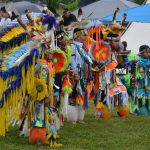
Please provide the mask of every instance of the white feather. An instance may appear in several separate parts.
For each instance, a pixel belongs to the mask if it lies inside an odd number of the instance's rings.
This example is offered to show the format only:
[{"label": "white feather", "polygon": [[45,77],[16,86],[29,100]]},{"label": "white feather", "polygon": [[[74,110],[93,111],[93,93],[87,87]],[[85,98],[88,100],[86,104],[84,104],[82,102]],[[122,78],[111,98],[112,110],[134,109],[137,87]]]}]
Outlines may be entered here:
[{"label": "white feather", "polygon": [[64,97],[64,103],[62,111],[62,115],[63,114],[66,119],[67,117],[67,121],[70,122],[72,122],[83,121],[85,113],[85,110],[80,106],[73,106],[69,105],[68,100],[69,95],[67,94],[65,94]]},{"label": "white feather", "polygon": [[84,111],[83,108],[80,106],[74,106],[68,105],[67,110],[67,120],[68,122],[72,122],[83,121],[85,113],[85,109]]},{"label": "white feather", "polygon": [[28,117],[26,117],[23,127],[22,131],[20,132],[20,136],[24,135],[22,136],[26,137],[29,137],[30,128],[28,128]]}]

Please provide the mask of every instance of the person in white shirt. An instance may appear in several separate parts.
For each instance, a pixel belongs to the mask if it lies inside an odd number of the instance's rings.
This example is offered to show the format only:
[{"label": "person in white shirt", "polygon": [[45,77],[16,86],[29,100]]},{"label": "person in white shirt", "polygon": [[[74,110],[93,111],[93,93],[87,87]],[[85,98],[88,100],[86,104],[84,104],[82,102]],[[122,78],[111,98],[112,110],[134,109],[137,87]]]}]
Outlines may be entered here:
[{"label": "person in white shirt", "polygon": [[8,27],[6,26],[11,23],[10,15],[9,14],[6,10],[5,7],[3,7],[0,9],[1,11],[1,17],[0,26],[0,30],[2,30]]},{"label": "person in white shirt", "polygon": [[0,8],[0,22],[2,17],[2,12]]}]

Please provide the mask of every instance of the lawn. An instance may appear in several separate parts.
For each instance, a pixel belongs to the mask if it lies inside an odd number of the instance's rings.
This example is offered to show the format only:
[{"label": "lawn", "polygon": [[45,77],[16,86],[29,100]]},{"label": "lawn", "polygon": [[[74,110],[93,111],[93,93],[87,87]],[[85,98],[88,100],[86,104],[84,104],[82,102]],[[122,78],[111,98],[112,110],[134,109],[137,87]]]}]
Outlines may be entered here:
[{"label": "lawn", "polygon": [[[61,150],[150,150],[150,116],[140,116],[130,115],[129,117],[125,118],[121,118],[117,116],[115,112],[112,114],[114,114],[113,118],[109,119],[96,119],[93,117],[94,111],[93,105],[90,105],[90,107],[86,113],[85,119],[85,123],[83,124],[78,124],[74,125],[70,123],[65,123],[59,133],[61,138],[60,138],[59,142],[64,144],[63,148],[58,148]],[[19,132],[17,127],[15,128],[11,128],[6,136],[7,137],[0,137],[0,150],[44,150],[53,149],[47,146],[38,146],[30,145],[27,138],[19,137]]]}]

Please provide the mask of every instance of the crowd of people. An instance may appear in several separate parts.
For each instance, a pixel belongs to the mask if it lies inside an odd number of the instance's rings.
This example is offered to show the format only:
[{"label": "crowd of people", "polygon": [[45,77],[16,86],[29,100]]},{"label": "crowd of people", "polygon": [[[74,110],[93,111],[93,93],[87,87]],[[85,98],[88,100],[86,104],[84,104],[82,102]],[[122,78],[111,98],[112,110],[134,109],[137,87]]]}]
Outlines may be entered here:
[{"label": "crowd of people", "polygon": [[[54,14],[49,10],[46,7],[43,12],[47,14],[40,17],[40,29],[36,28],[37,24],[36,20],[33,21],[31,14],[27,13],[30,24],[26,24],[16,18],[20,24],[28,34],[33,42],[30,46],[39,49],[39,55],[34,64],[33,63],[34,73],[34,84],[31,78],[30,80],[33,84],[33,87],[25,87],[23,83],[19,86],[25,88],[21,112],[21,134],[29,133],[29,139],[31,144],[50,144],[50,146],[63,146],[57,143],[58,136],[57,131],[63,123],[65,118],[69,121],[75,123],[84,121],[85,110],[88,108],[88,100],[92,100],[96,110],[95,117],[100,118],[108,118],[112,117],[111,110],[115,108],[120,117],[126,117],[130,112],[138,114],[150,114],[149,85],[150,87],[149,73],[150,61],[149,63],[150,53],[150,47],[146,45],[141,46],[139,49],[139,59],[133,58],[130,50],[127,50],[127,42],[121,40],[122,25],[113,23],[113,24],[106,26],[98,20],[82,20],[82,10],[80,9],[77,17],[73,15],[67,8],[64,12],[61,19],[56,19]],[[1,30],[7,26],[11,21],[12,16],[6,10],[4,6],[0,10],[0,18],[1,16],[0,27]],[[116,73],[116,68],[120,66],[129,68],[126,75],[119,77]],[[32,71],[30,67],[23,70],[28,79]],[[22,74],[23,82],[25,77]],[[28,26],[31,26],[30,30]],[[129,101],[129,96],[131,97]]]}]

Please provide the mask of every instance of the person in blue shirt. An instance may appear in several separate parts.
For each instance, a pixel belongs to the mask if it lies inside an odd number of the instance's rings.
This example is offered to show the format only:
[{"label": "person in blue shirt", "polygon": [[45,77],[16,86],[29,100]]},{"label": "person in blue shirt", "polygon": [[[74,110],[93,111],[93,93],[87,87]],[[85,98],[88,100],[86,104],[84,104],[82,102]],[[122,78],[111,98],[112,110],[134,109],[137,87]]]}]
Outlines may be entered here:
[{"label": "person in blue shirt", "polygon": [[137,85],[138,91],[137,89],[138,105],[140,113],[141,114],[145,114],[149,113],[150,115],[150,97],[149,99],[150,95],[150,56],[149,58],[150,54],[150,47],[147,45],[142,45],[141,47],[140,45],[139,52],[139,58],[137,64]]}]

